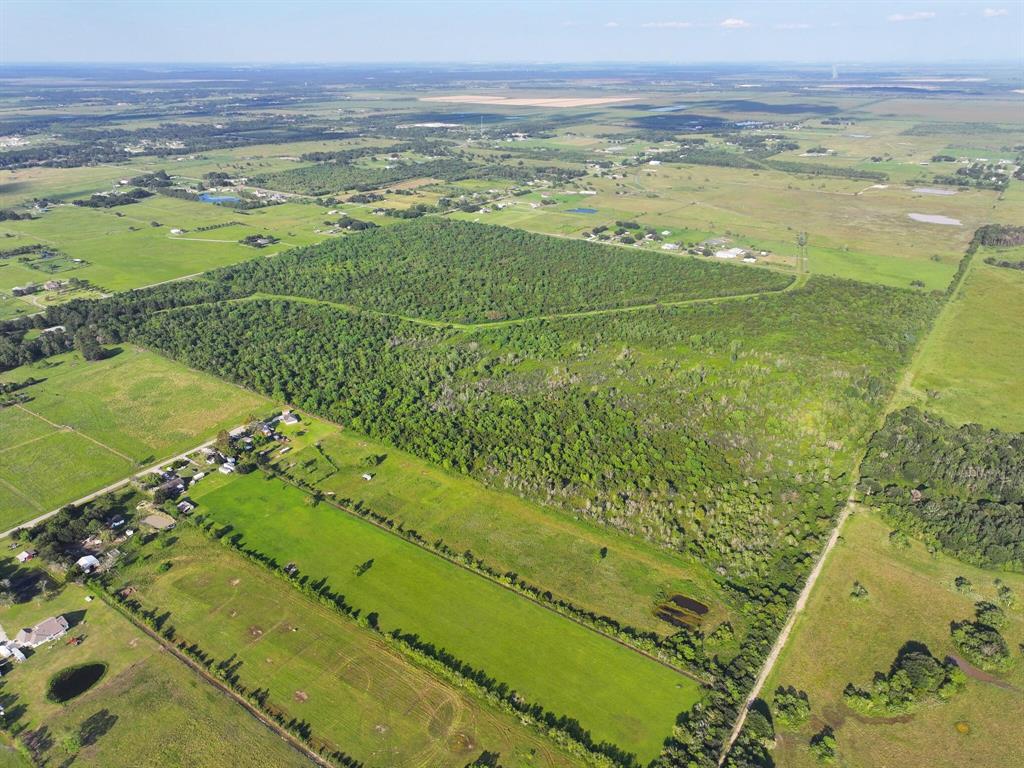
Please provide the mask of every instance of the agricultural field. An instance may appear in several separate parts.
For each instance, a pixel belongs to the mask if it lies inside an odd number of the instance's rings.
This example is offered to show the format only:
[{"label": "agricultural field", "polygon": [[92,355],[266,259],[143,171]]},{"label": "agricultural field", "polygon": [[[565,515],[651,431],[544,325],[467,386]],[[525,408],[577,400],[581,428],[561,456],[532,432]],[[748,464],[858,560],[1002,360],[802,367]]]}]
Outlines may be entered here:
[{"label": "agricultural field", "polygon": [[32,378],[40,381],[20,391],[28,394],[28,401],[0,410],[0,429],[5,439],[0,451],[0,486],[11,504],[3,504],[0,525],[5,529],[80,497],[131,474],[148,465],[212,438],[218,430],[237,426],[268,405],[268,400],[188,369],[151,352],[125,344],[104,360],[86,362],[79,353],[68,353],[4,373],[0,381],[19,382]]},{"label": "agricultural field", "polygon": [[[20,742],[32,744],[36,762],[70,760],[82,766],[136,765],[143,766],[183,766],[258,765],[303,766],[308,760],[163,650],[161,646],[100,600],[85,601],[89,592],[76,584],[67,584],[49,598],[39,596],[0,608],[0,621],[11,635],[17,627],[33,625],[52,615],[64,615],[72,625],[69,636],[85,638],[79,645],[69,645],[61,638],[37,649],[26,661],[6,670],[0,698],[7,713],[5,727],[18,730]],[[85,664],[107,665],[102,678],[90,689],[65,703],[51,702],[46,695],[49,680],[62,669]],[[12,559],[2,565],[8,578],[16,571]],[[25,568],[15,578],[25,579]]]},{"label": "agricultural field", "polygon": [[944,311],[913,369],[903,399],[925,408],[956,424],[971,422],[1009,431],[1024,431],[1024,408],[1021,404],[1020,387],[1024,377],[1024,356],[1021,352],[1016,322],[1024,313],[1024,271],[994,266],[984,262],[985,258],[1024,258],[1024,249],[995,249],[981,248],[975,258],[963,285]]},{"label": "agricultural field", "polygon": [[[269,704],[307,722],[315,736],[371,765],[415,766],[430,765],[462,767],[485,750],[501,754],[502,763],[511,766],[573,766],[577,761],[509,716],[432,677],[368,630],[305,597],[279,579],[186,526],[170,534],[176,541],[164,550],[151,543],[132,565],[117,575],[144,607],[168,611],[177,632],[218,660],[236,659],[242,685],[269,690]],[[157,566],[169,561],[171,569],[161,575]]]},{"label": "agricultural field", "polygon": [[[338,499],[396,520],[431,540],[441,538],[458,553],[468,550],[502,572],[515,572],[522,578],[597,614],[605,615],[642,630],[666,634],[673,628],[655,616],[656,603],[669,596],[680,593],[709,607],[700,624],[707,632],[726,619],[739,626],[742,619],[728,607],[713,579],[697,561],[685,562],[673,555],[591,523],[555,514],[549,509],[509,493],[501,493],[463,476],[443,469],[383,443],[339,428],[318,429],[319,423],[306,418],[299,426],[282,429],[286,435],[313,431],[315,441],[278,460],[278,467]],[[361,477],[367,470],[367,457],[387,457],[373,467],[371,483]]]},{"label": "agricultural field", "polygon": [[[277,481],[250,474],[209,492],[200,489],[194,496],[205,517],[240,537],[241,545],[281,562],[292,561],[312,580],[326,579],[331,588],[364,613],[374,612],[383,631],[401,630],[442,647],[475,668],[482,669],[550,712],[572,715],[598,742],[609,741],[647,762],[655,757],[677,714],[690,708],[701,697],[699,683],[478,576],[327,504],[311,505],[301,491]],[[466,624],[474,627],[472,634],[464,631]],[[598,677],[592,669],[604,670]]]},{"label": "agricultural field", "polygon": [[[819,764],[807,747],[809,739],[826,725],[835,729],[840,764],[855,768],[885,765],[920,765],[921,755],[928,755],[928,764],[940,768],[969,764],[989,766],[1006,765],[1008,756],[1021,753],[1024,741],[1018,725],[1024,716],[1024,664],[1018,646],[1024,639],[1024,617],[1020,597],[1024,592],[1024,578],[1020,574],[976,568],[944,555],[930,555],[918,541],[911,541],[908,549],[896,550],[889,541],[890,529],[872,512],[860,509],[847,521],[841,542],[836,547],[776,669],[764,690],[767,701],[779,686],[792,686],[807,692],[811,707],[811,718],[795,732],[777,726],[780,739],[773,755],[778,765],[802,768]],[[991,677],[983,672],[968,675],[965,690],[945,703],[930,703],[909,715],[871,718],[857,714],[844,703],[843,690],[848,682],[865,687],[876,672],[887,672],[900,648],[909,641],[921,642],[939,659],[956,652],[950,636],[950,623],[972,618],[976,600],[996,601],[996,578],[1010,587],[1018,599],[1007,611],[1008,623],[1002,631],[1014,659],[1009,671]],[[856,581],[867,590],[867,597],[857,601],[850,596]],[[953,583],[959,576],[970,580],[968,591],[958,591]]]}]

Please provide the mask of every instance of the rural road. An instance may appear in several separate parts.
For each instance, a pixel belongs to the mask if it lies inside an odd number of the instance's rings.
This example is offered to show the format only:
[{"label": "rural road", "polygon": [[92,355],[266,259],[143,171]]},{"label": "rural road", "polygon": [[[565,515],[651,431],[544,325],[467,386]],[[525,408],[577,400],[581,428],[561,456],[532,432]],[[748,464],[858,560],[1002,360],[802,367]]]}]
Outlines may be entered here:
[{"label": "rural road", "polygon": [[[810,594],[823,568],[828,555],[838,541],[841,531],[855,504],[855,488],[860,476],[860,460],[852,471],[853,482],[850,493],[830,536],[807,580],[784,626],[766,659],[755,683],[740,711],[729,737],[724,744],[717,764],[721,766],[741,731],[751,704],[758,697],[773,669],[799,616],[805,608]],[[933,341],[935,329],[940,325],[942,317],[955,305],[967,276],[974,264],[973,254],[969,249],[964,258],[969,260],[964,270],[955,277],[956,281],[926,336],[921,340],[881,414],[880,427],[889,414],[898,406],[901,394],[910,390],[915,371],[925,351]]]},{"label": "rural road", "polygon": [[[56,509],[18,525],[6,531],[0,532],[0,539],[9,537],[13,532],[21,529],[33,527],[57,514],[65,506],[72,505],[79,506],[107,493],[114,491],[126,485],[133,479],[144,475],[161,466],[186,457],[190,454],[208,447],[214,444],[215,439],[211,439],[179,454],[161,460],[132,475],[126,477],[78,499],[67,503]],[[242,427],[237,427],[232,432]]]},{"label": "rural road", "polygon": [[852,490],[823,549],[808,578],[791,612],[787,621],[767,656],[757,679],[746,699],[731,733],[719,757],[718,766],[722,765],[728,753],[743,727],[749,707],[760,694],[780,655],[798,618],[806,606],[810,594],[824,566],[826,559],[838,541],[843,525],[851,512],[855,503],[854,494]]}]

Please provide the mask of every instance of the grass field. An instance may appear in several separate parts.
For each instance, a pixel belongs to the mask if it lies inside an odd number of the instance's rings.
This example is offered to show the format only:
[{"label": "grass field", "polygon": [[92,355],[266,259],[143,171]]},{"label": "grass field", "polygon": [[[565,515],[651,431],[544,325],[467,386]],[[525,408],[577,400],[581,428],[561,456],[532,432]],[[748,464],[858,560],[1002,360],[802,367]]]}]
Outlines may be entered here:
[{"label": "grass field", "polygon": [[[177,633],[219,660],[235,656],[241,663],[238,673],[242,685],[269,689],[269,704],[309,723],[316,738],[323,739],[371,766],[464,766],[485,750],[501,754],[501,765],[567,767],[576,763],[539,735],[523,727],[511,716],[494,710],[429,675],[382,642],[371,632],[306,598],[286,583],[186,526],[173,534],[177,541],[170,549],[143,551],[143,557],[120,576],[138,590],[134,595],[143,605],[169,611]],[[169,560],[173,565],[169,573],[157,575],[156,565]]]},{"label": "grass field", "polygon": [[[703,624],[707,632],[727,616],[737,628],[742,623],[726,609],[716,585],[704,567],[602,527],[569,518],[511,494],[494,491],[463,475],[451,474],[421,459],[365,437],[333,427],[325,433],[317,431],[320,450],[311,446],[293,452],[279,463],[293,466],[289,471],[342,499],[360,501],[372,511],[401,521],[431,541],[441,538],[456,551],[470,550],[497,570],[517,572],[520,577],[584,608],[645,630],[669,634],[675,629],[656,618],[653,611],[658,598],[681,592],[712,607]],[[362,480],[365,456],[386,455],[386,460],[375,469],[372,483]],[[314,431],[319,423],[306,420],[300,426],[285,428],[285,432]],[[329,456],[334,467],[322,457],[321,451]],[[603,546],[608,549],[605,558],[599,554]]]},{"label": "grass field", "polygon": [[1024,315],[1024,272],[984,264],[982,259],[992,253],[982,248],[975,258],[969,273],[958,294],[941,315],[913,370],[909,386],[902,396],[906,404],[915,403],[956,424],[972,422],[1009,431],[1024,431],[1024,406],[1021,393],[1024,380],[1024,362],[1019,333],[1019,321]]},{"label": "grass field", "polygon": [[5,528],[71,501],[136,471],[138,466],[178,453],[214,436],[219,429],[237,426],[268,406],[267,400],[149,352],[125,345],[118,354],[101,361],[85,362],[77,352],[51,358],[46,365],[25,366],[2,374],[0,381],[22,381],[30,377],[45,380],[24,390],[32,399],[22,406],[0,410],[0,494],[6,491],[13,504],[1,507],[0,528]]},{"label": "grass field", "polygon": [[[94,740],[86,738],[73,761],[74,765],[108,768],[151,767],[210,768],[226,766],[308,766],[310,762],[174,658],[101,601],[86,602],[83,588],[69,584],[51,600],[40,599],[0,609],[0,620],[11,635],[19,626],[30,626],[47,617],[62,614],[77,621],[70,634],[86,636],[82,644],[70,647],[61,639],[39,648],[24,662],[6,671],[1,697],[11,724],[37,734],[50,745],[43,753],[44,764],[68,764],[67,737],[81,735],[85,721],[102,723]],[[109,666],[105,675],[92,689],[63,705],[49,702],[44,694],[51,675],[71,665],[101,661]]]},{"label": "grass field", "polygon": [[[974,568],[942,555],[931,557],[916,540],[907,551],[895,551],[888,542],[889,529],[872,513],[860,510],[851,517],[776,668],[765,689],[766,698],[780,685],[793,685],[808,692],[813,716],[797,733],[784,732],[773,755],[780,768],[808,768],[818,764],[807,748],[808,739],[826,724],[836,729],[840,765],[855,768],[877,768],[881,766],[928,766],[932,768],[957,768],[964,765],[993,767],[1010,765],[1014,756],[1024,753],[1024,734],[1019,727],[1024,718],[1024,664],[1018,646],[1024,639],[1024,576]],[[843,702],[842,691],[848,681],[864,687],[876,671],[887,672],[901,645],[910,640],[924,643],[939,659],[955,650],[950,639],[949,623],[971,618],[975,600],[994,600],[996,576],[1012,587],[1017,598],[1016,606],[1008,611],[1009,624],[1002,632],[1012,650],[1013,668],[1002,678],[1009,688],[969,678],[966,689],[947,704],[929,705],[899,722],[864,718],[853,713]],[[952,584],[957,575],[969,578],[974,586],[971,594],[959,594]],[[849,597],[855,579],[868,589],[868,600],[859,603]],[[955,727],[958,722],[968,722],[970,734],[960,734]]]},{"label": "grass field", "polygon": [[[452,652],[457,657],[516,689],[527,699],[557,713],[572,716],[599,741],[608,740],[648,761],[656,756],[678,713],[690,708],[701,696],[697,684],[685,677],[408,542],[325,504],[311,506],[302,492],[278,481],[250,474],[205,494],[195,494],[203,513],[241,534],[245,544],[282,562],[294,561],[312,579],[326,577],[332,588],[365,613],[375,611],[384,630],[403,629]],[[361,576],[356,569],[367,564],[371,566]]]}]

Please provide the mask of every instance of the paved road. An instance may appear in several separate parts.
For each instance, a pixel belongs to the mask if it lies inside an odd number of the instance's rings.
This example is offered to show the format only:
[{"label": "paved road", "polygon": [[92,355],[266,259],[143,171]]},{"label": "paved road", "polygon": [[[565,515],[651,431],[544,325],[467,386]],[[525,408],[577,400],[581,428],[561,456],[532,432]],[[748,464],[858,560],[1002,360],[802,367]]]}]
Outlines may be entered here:
[{"label": "paved road", "polygon": [[186,457],[190,454],[213,445],[216,439],[211,439],[178,455],[163,459],[159,462],[155,463],[136,473],[128,476],[78,499],[8,530],[0,533],[0,539],[9,537],[16,530],[33,527],[55,515],[65,506],[69,504],[77,506],[88,502],[107,493],[114,491],[126,485],[133,479],[144,475],[157,468]]}]

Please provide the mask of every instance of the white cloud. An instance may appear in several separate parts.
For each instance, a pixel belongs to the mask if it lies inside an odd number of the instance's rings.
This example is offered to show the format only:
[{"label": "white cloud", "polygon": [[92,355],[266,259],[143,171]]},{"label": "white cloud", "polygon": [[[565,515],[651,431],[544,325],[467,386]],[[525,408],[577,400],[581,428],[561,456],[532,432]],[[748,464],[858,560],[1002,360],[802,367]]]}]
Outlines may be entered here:
[{"label": "white cloud", "polygon": [[720,26],[727,29],[738,29],[750,27],[751,25],[743,19],[733,18],[727,18],[721,22]]},{"label": "white cloud", "polygon": [[887,17],[887,20],[891,22],[896,22],[915,21],[931,19],[936,17],[936,13],[929,11],[916,11],[918,12],[906,13],[907,14],[900,13],[894,14]]},{"label": "white cloud", "polygon": [[656,22],[647,22],[640,25],[645,28],[681,29],[694,27],[693,22],[683,21],[660,21]]},{"label": "white cloud", "polygon": [[784,30],[802,30],[811,29],[812,25],[808,23],[801,23],[798,22],[794,23],[780,23],[773,25],[773,29]]},{"label": "white cloud", "polygon": [[1007,16],[1009,13],[1007,9],[999,9],[987,8],[983,10],[983,16],[987,18],[992,18],[1004,16]]},{"label": "white cloud", "polygon": [[616,28],[620,26],[619,22],[614,21],[610,21],[603,24],[607,28]]}]

